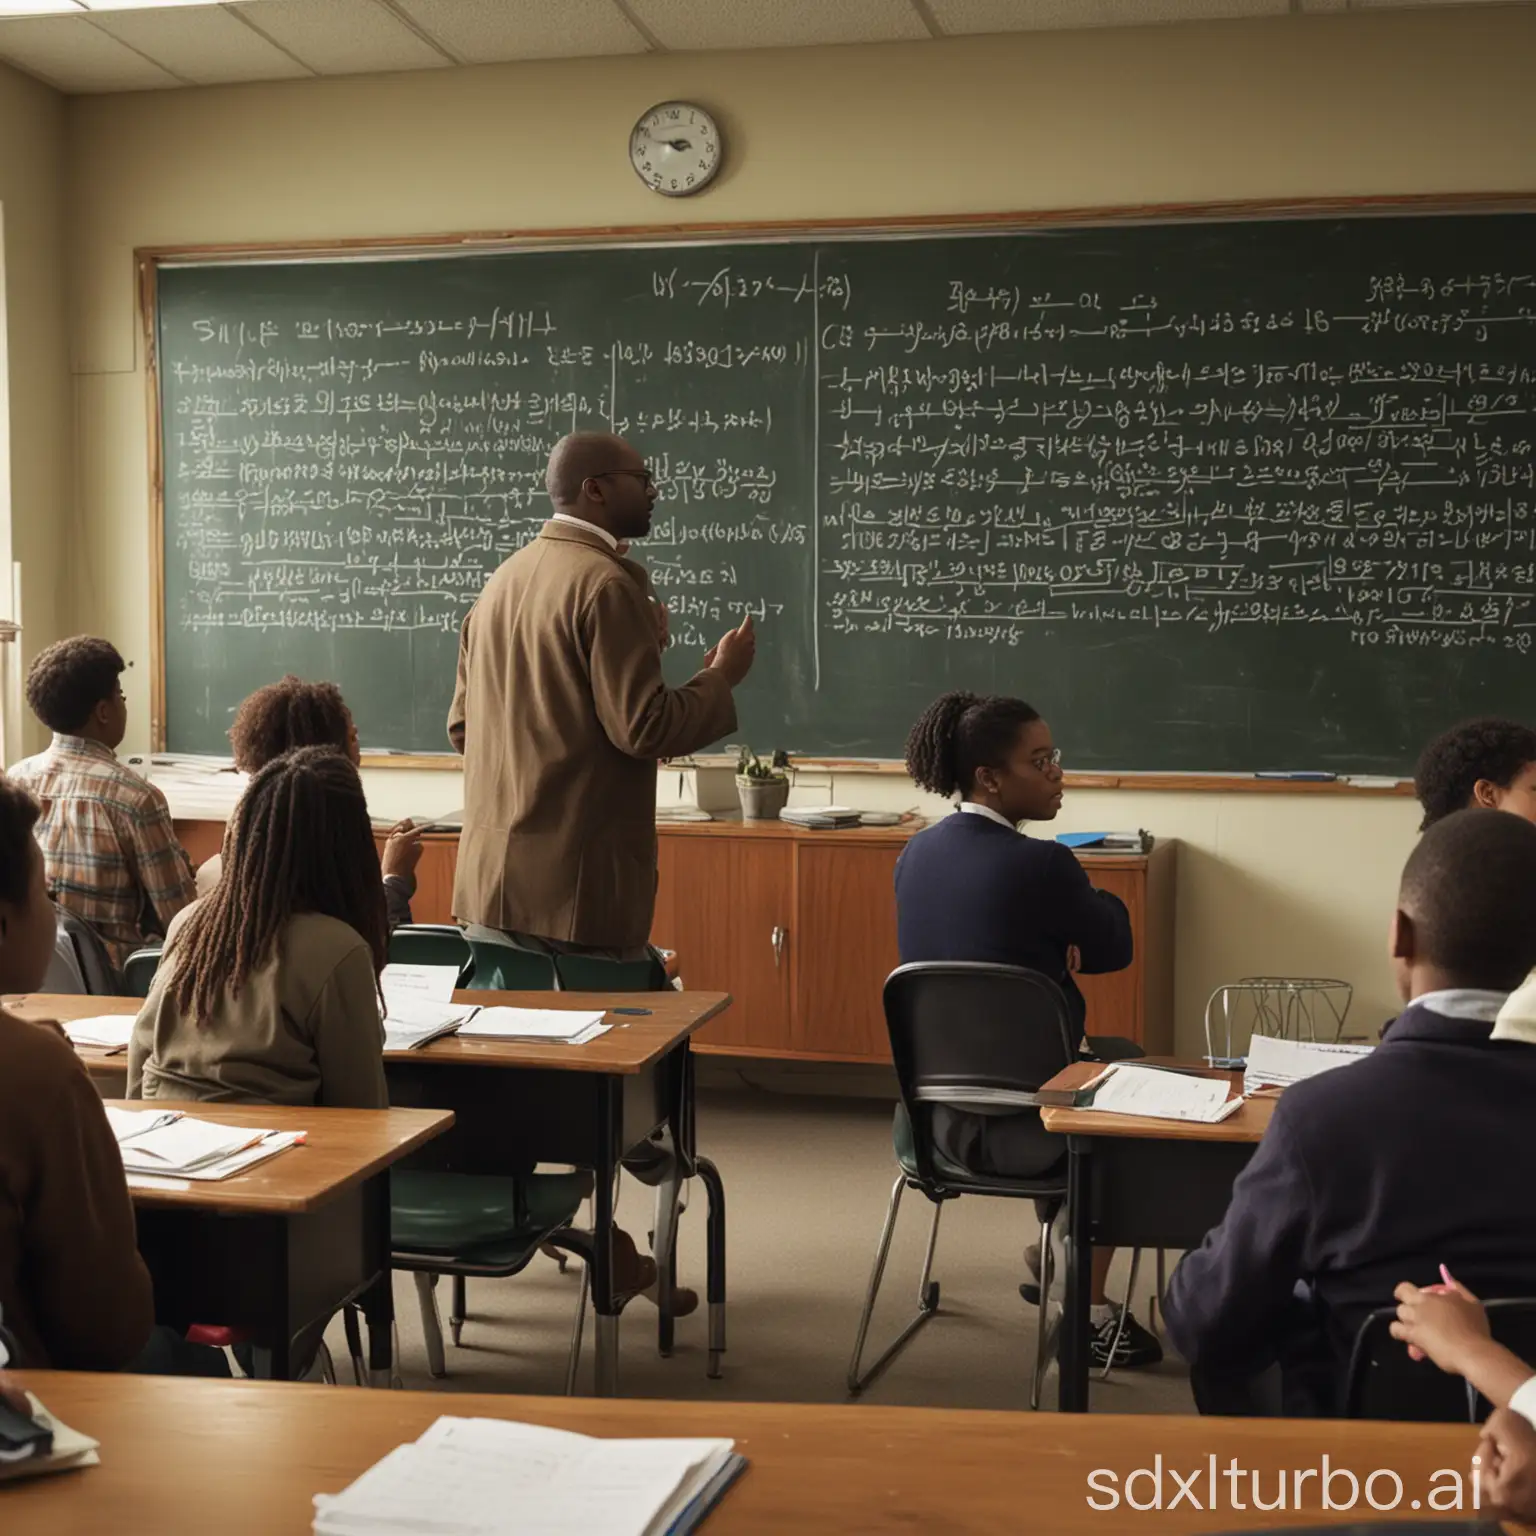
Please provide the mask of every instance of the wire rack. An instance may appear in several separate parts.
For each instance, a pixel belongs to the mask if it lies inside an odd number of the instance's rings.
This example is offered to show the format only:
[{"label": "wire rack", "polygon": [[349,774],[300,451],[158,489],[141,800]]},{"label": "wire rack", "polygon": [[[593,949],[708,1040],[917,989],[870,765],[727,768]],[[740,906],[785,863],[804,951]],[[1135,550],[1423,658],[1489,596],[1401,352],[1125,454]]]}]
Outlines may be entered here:
[{"label": "wire rack", "polygon": [[[1233,1047],[1234,1034],[1244,1042],[1256,1034],[1296,1040],[1338,1042],[1353,998],[1353,984],[1334,978],[1258,976],[1217,987],[1207,1002],[1204,1018],[1207,1060],[1213,1064],[1236,1063]],[[1224,1049],[1217,1053],[1214,1041],[1219,1030],[1223,1035]]]}]

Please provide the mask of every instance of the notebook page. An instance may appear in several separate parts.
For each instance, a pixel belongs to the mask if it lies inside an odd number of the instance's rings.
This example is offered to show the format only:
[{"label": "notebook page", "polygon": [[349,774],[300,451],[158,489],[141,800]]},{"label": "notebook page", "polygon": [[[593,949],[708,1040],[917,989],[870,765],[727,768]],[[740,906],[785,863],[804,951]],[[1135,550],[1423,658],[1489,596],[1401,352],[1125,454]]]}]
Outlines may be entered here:
[{"label": "notebook page", "polygon": [[570,1042],[574,1037],[601,1030],[605,1017],[603,1011],[543,1010],[504,1007],[481,1008],[469,1023],[461,1027],[460,1034],[464,1037]]},{"label": "notebook page", "polygon": [[180,1113],[175,1111],[147,1110],[128,1110],[107,1104],[104,1109],[110,1127],[116,1140],[122,1142],[128,1138],[137,1136],[180,1118]]},{"label": "notebook page", "polygon": [[1139,1069],[1132,1064],[1117,1063],[1095,1092],[1092,1109],[1122,1114],[1207,1122],[1223,1118],[1227,1112],[1228,1084],[1225,1079],[1200,1078],[1149,1069]]},{"label": "notebook page", "polygon": [[128,1047],[135,1023],[134,1014],[98,1016],[67,1021],[62,1026],[71,1044],[119,1049]]},{"label": "notebook page", "polygon": [[391,963],[386,965],[381,975],[381,986],[386,1005],[392,1009],[395,999],[414,999],[443,1004],[450,1002],[458,980],[459,968],[452,965],[420,965]]},{"label": "notebook page", "polygon": [[417,1443],[397,1448],[338,1496],[318,1499],[314,1530],[322,1536],[498,1536],[538,1532],[542,1536],[643,1536],[691,1468],[689,1453],[611,1454],[602,1441],[571,1448],[528,1444],[497,1454]]},{"label": "notebook page", "polygon": [[261,1141],[269,1132],[263,1129],[225,1126],[183,1115],[176,1121],[135,1137],[123,1153],[144,1171],[185,1172],[202,1164],[230,1156]]},{"label": "notebook page", "polygon": [[1261,1085],[1285,1086],[1367,1057],[1374,1049],[1371,1045],[1309,1042],[1256,1035],[1250,1039],[1244,1081],[1245,1092]]}]

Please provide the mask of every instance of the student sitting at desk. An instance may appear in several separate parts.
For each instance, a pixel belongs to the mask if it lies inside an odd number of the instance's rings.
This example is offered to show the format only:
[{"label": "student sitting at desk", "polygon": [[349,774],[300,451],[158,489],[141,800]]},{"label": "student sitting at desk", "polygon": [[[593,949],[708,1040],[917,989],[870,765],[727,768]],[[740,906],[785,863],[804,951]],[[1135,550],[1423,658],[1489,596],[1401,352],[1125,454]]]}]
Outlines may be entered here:
[{"label": "student sitting at desk", "polygon": [[103,941],[116,967],[148,937],[158,935],[195,896],[192,871],[176,839],[165,799],[160,790],[117,761],[115,750],[126,734],[127,706],[118,680],[126,665],[115,647],[104,640],[79,635],[48,647],[34,659],[26,684],[28,702],[39,719],[55,733],[50,748],[15,765],[10,777],[33,795],[42,807],[37,836],[44,855],[49,892],[57,902],[91,926]]},{"label": "student sitting at desk", "polygon": [[1507,1194],[1536,1184],[1536,1143],[1530,1135],[1530,1105],[1536,1101],[1536,1050],[1491,1038],[1492,1023],[1507,995],[1536,963],[1536,826],[1516,816],[1466,809],[1433,823],[1406,863],[1390,945],[1401,994],[1408,1005],[1369,1057],[1286,1088],[1254,1157],[1237,1180],[1225,1219],[1176,1270],[1163,1305],[1168,1334],[1189,1362],[1196,1401],[1202,1412],[1327,1416],[1336,1411],[1337,1381],[1367,1312],[1388,1302],[1402,1277],[1425,1286],[1437,1282],[1442,1262],[1483,1295],[1536,1295],[1536,1227]]},{"label": "student sitting at desk", "polygon": [[[236,769],[253,775],[276,757],[303,747],[330,747],[345,754],[356,768],[362,759],[355,724],[339,689],[332,683],[307,683],[290,674],[253,692],[240,705],[229,733]],[[405,820],[391,828],[382,853],[382,868],[390,929],[412,921],[410,901],[416,889],[415,870],[422,856],[421,831]],[[198,868],[196,882],[198,896],[208,895],[221,876],[223,853],[213,855]]]},{"label": "student sitting at desk", "polygon": [[1478,808],[1505,810],[1536,823],[1536,730],[1505,719],[1487,718],[1467,721],[1443,733],[1426,747],[1415,770],[1415,791],[1423,809],[1422,831],[1459,809]]},{"label": "student sitting at desk", "polygon": [[237,807],[225,845],[229,863],[216,887],[173,924],[159,970],[135,1022],[128,1061],[128,1097],[368,1108],[387,1107],[378,977],[386,961],[388,936],[383,887],[361,784],[351,762],[331,748],[307,747],[274,759],[257,773]]},{"label": "student sitting at desk", "polygon": [[[0,1313],[19,1350],[15,1364],[66,1369],[116,1370],[133,1361],[150,1335],[153,1319],[152,1283],[137,1249],[134,1217],[120,1155],[97,1092],[74,1052],[55,1025],[27,1021],[0,1010]],[[0,777],[0,993],[25,993],[38,988],[53,952],[55,917],[45,886],[43,859],[31,833],[39,810],[24,790]]]},{"label": "student sitting at desk", "polygon": [[[895,882],[901,962],[974,961],[1024,967],[1043,974],[1062,987],[1077,1044],[1083,1042],[1087,1008],[1071,972],[1108,972],[1130,965],[1133,947],[1129,916],[1118,897],[1095,889],[1072,852],[1055,842],[1018,833],[1018,821],[1055,819],[1063,799],[1060,756],[1045,720],[1023,700],[953,692],[936,699],[914,726],[907,741],[906,769],[930,793],[959,798],[958,810],[912,838],[898,861]],[[1041,1128],[1038,1112],[988,1117],[938,1105],[933,1114],[934,1137],[942,1153],[966,1167],[1003,1176],[1030,1177],[1047,1171],[1065,1159],[1065,1141]],[[1095,1250],[1093,1274],[1093,1361],[1103,1366],[1118,1335],[1113,1364],[1130,1368],[1161,1360],[1161,1345],[1128,1312],[1122,1325],[1104,1290],[1113,1249]],[[1141,1054],[1130,1041],[1096,1036],[1087,1042],[1103,1060]],[[1032,1246],[1025,1258],[1038,1280],[1039,1256]],[[1025,1285],[1020,1292],[1038,1303],[1038,1286]]]}]

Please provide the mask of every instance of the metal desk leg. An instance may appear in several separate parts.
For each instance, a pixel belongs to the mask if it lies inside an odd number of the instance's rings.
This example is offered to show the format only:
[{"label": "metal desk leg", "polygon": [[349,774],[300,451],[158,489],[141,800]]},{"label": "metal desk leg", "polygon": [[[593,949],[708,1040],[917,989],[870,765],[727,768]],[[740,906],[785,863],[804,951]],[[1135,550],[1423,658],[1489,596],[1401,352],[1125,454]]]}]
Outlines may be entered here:
[{"label": "metal desk leg", "polygon": [[365,1214],[370,1240],[378,1245],[379,1278],[358,1298],[368,1325],[368,1362],[370,1385],[387,1390],[394,1380],[394,1315],[390,1240],[391,1218],[390,1181],[386,1174],[371,1179],[365,1194]]},{"label": "metal desk leg", "polygon": [[657,1268],[658,1350],[662,1357],[670,1357],[674,1344],[675,1322],[673,1314],[673,1297],[676,1269],[677,1236],[679,1221],[678,1203],[682,1192],[681,1160],[675,1145],[671,1150],[673,1161],[671,1174],[657,1190],[657,1225],[652,1248]]},{"label": "metal desk leg", "polygon": [[1091,1181],[1090,1144],[1077,1137],[1069,1138],[1068,1199],[1068,1253],[1063,1315],[1059,1337],[1059,1411],[1080,1413],[1088,1410],[1088,1331],[1092,1268],[1090,1192]]},{"label": "metal desk leg", "polygon": [[594,1192],[594,1254],[592,1296],[595,1315],[595,1392],[598,1397],[615,1396],[617,1388],[619,1310],[613,1295],[612,1239],[614,1223],[614,1192],[620,1156],[619,1145],[622,1107],[620,1085],[612,1076],[603,1076],[598,1096],[599,1129]]}]

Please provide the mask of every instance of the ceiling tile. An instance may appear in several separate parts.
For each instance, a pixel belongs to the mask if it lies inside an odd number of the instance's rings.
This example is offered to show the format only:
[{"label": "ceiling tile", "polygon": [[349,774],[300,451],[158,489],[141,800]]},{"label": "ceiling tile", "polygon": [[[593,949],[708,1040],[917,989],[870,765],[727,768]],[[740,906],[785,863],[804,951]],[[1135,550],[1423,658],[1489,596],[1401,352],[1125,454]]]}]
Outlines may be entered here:
[{"label": "ceiling tile", "polygon": [[1287,14],[1291,8],[1288,0],[927,0],[942,33],[953,35],[1104,26],[1124,26],[1165,22],[1222,19]]},{"label": "ceiling tile", "polygon": [[394,71],[447,66],[451,61],[417,35],[391,11],[372,0],[327,0],[317,5],[314,0],[259,0],[230,6],[264,34],[320,74],[340,74]]},{"label": "ceiling tile", "polygon": [[203,85],[307,76],[310,72],[231,14],[217,6],[163,10],[103,12],[94,16],[94,24],[190,83]]},{"label": "ceiling tile", "polygon": [[456,57],[468,63],[483,63],[507,60],[646,52],[646,41],[609,0],[396,0],[396,5]]},{"label": "ceiling tile", "polygon": [[930,35],[909,0],[731,0],[629,0],[631,10],[667,49],[684,50],[784,47],[904,39],[923,39]]},{"label": "ceiling tile", "polygon": [[96,27],[90,20],[60,17],[0,21],[0,57],[71,94],[149,89],[176,86],[180,81]]}]

